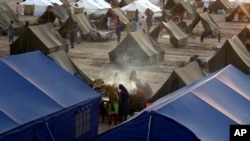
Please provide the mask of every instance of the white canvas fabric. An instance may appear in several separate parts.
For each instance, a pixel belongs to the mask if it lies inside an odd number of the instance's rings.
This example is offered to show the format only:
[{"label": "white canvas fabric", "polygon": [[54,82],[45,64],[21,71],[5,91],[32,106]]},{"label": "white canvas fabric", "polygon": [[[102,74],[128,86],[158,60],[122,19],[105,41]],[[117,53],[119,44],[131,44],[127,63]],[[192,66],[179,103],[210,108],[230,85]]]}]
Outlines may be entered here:
[{"label": "white canvas fabric", "polygon": [[64,4],[59,0],[26,0],[26,1],[21,3],[21,5],[34,5],[34,16],[41,16],[46,10],[47,6],[53,6],[55,4],[60,5]]},{"label": "white canvas fabric", "polygon": [[84,8],[85,12],[87,12],[87,14],[91,14],[94,13],[99,15],[106,14],[109,8],[110,10],[111,6],[111,5],[105,1],[103,0],[81,0],[77,2],[78,8]]},{"label": "white canvas fabric", "polygon": [[129,11],[136,11],[136,9],[138,9],[140,17],[143,16],[145,16],[145,14],[144,14],[147,8],[148,8],[154,12],[154,17],[162,16],[161,15],[161,10],[162,12],[161,8],[155,5],[149,1],[147,0],[137,0],[121,8],[124,12]]}]

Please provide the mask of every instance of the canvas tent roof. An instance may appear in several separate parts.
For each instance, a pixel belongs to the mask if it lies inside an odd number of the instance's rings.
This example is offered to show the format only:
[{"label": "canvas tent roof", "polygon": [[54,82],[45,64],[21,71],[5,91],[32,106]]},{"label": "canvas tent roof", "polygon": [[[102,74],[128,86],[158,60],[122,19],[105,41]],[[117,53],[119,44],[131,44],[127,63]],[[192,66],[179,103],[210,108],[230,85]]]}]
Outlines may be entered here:
[{"label": "canvas tent roof", "polygon": [[152,12],[153,10],[154,16],[156,16],[160,14],[160,15],[162,14],[161,11],[162,11],[161,8],[151,3],[150,1],[146,0],[137,0],[135,1],[134,1],[131,3],[121,8],[124,11],[136,11],[137,8],[140,14],[141,12],[143,16],[143,14],[144,14],[147,8],[149,8]]},{"label": "canvas tent roof", "polygon": [[234,6],[228,1],[230,0],[216,0],[213,4],[209,5],[208,8],[210,11],[216,11],[216,13],[218,9],[223,9],[228,12],[232,11],[234,8]]},{"label": "canvas tent roof", "polygon": [[35,26],[30,26],[26,27],[22,33],[10,46],[10,55],[17,54],[39,50],[47,54],[63,49],[66,51],[68,51],[68,43],[62,38],[53,25],[49,23],[50,24],[46,24]]},{"label": "canvas tent roof", "polygon": [[51,22],[54,22],[56,18],[58,18],[59,24],[62,25],[64,24],[69,17],[70,13],[70,11],[68,11],[65,7],[56,5],[54,6],[53,7],[53,11],[46,10],[37,20],[39,24],[43,24]]},{"label": "canvas tent roof", "polygon": [[129,24],[129,21],[120,8],[112,8],[105,14],[107,15],[103,16],[102,17],[99,21],[95,22],[97,23],[95,24],[98,29],[107,29],[107,17],[113,15],[119,16],[118,17],[120,22],[126,25],[128,22]]},{"label": "canvas tent roof", "polygon": [[201,20],[201,22],[203,27],[206,33],[213,35],[218,35],[219,27],[209,14],[207,12],[203,12],[198,14],[200,15],[196,17],[192,22],[192,23],[189,24],[186,30],[188,34],[189,33],[190,33]]},{"label": "canvas tent roof", "polygon": [[1,2],[0,3],[0,11],[7,11],[12,10],[9,6],[5,1]]},{"label": "canvas tent roof", "polygon": [[243,3],[241,3],[238,7],[233,10],[233,11],[226,15],[225,20],[225,21],[230,22],[228,21],[233,21],[234,17],[234,15],[235,15],[238,10],[239,12],[239,9],[243,12],[248,20],[250,20],[250,14],[249,10],[248,10],[246,5]]},{"label": "canvas tent roof", "polygon": [[136,0],[121,0],[121,1],[118,6],[119,7],[123,7],[133,2],[134,1]]},{"label": "canvas tent roof", "polygon": [[102,14],[106,14],[107,11],[109,11],[107,10],[111,8],[111,5],[105,1],[103,0],[79,0],[77,3],[78,7],[80,8],[84,8],[85,12],[87,12],[89,14],[96,13],[102,15]]},{"label": "canvas tent roof", "polygon": [[170,12],[172,16],[176,16],[183,17],[186,11],[188,17],[191,18],[195,18],[197,16],[197,12],[196,11],[193,7],[189,1],[181,0],[168,0],[166,4],[164,5],[164,9],[169,10],[169,14]]},{"label": "canvas tent roof", "polygon": [[188,36],[176,23],[170,20],[171,21],[165,22],[160,22],[158,26],[157,26],[152,30],[150,31],[150,35],[154,40],[158,39],[159,34],[162,29],[165,28],[170,36],[170,40],[171,44],[175,47],[182,47],[186,45],[187,44]]},{"label": "canvas tent roof", "polygon": [[209,72],[213,72],[221,68],[230,64],[234,65],[236,67],[242,71],[248,74],[250,74],[250,54],[247,50],[245,46],[237,36],[236,35],[231,39],[227,39],[223,45],[220,49],[208,62],[208,66]]},{"label": "canvas tent roof", "polygon": [[[33,138],[29,140],[34,140],[34,130],[33,126],[49,121],[59,115],[64,115],[71,110],[81,105],[92,104],[98,107],[100,100],[100,95],[94,91],[87,85],[74,76],[64,70],[52,60],[39,51],[38,51],[17,55],[0,58],[0,72],[1,70],[0,85],[1,90],[0,97],[0,125],[0,139],[5,140],[9,135],[12,140],[20,140],[20,138],[15,138],[20,132],[24,132],[26,138]],[[73,134],[60,129],[60,136],[65,136],[62,134]],[[64,140],[55,137],[59,137],[52,130],[52,133],[56,140]],[[68,124],[66,120],[56,120],[56,122],[64,122],[60,124]],[[97,112],[97,108],[93,108],[91,112]],[[29,131],[31,132],[31,136],[27,136]],[[94,126],[94,121],[89,124]],[[97,127],[92,127],[92,129],[97,129]],[[26,140],[23,137],[22,140]]]},{"label": "canvas tent roof", "polygon": [[150,65],[155,64],[160,61],[163,61],[165,52],[164,51],[158,44],[156,44],[150,36],[142,31],[143,30],[139,30],[135,32],[130,32],[117,46],[116,48],[109,52],[109,58],[111,63],[123,64],[146,65]]},{"label": "canvas tent roof", "polygon": [[14,12],[11,10],[8,10],[4,11],[0,11],[0,24],[1,24],[3,28],[5,33],[7,34],[8,28],[9,25],[11,20],[13,21],[14,34],[19,35],[24,25],[23,24],[16,16]]},{"label": "canvas tent roof", "polygon": [[90,84],[93,82],[90,78],[79,69],[69,57],[65,51],[64,50],[60,50],[58,51],[47,55],[49,56],[57,63],[63,68],[67,71],[71,73],[71,74],[76,76],[78,77],[85,82],[85,83]]},{"label": "canvas tent roof", "polygon": [[43,6],[48,6],[48,5],[52,6],[56,4],[58,5],[62,5],[64,3],[59,0],[25,0],[25,1],[20,4],[23,5],[28,5]]},{"label": "canvas tent roof", "polygon": [[250,78],[246,75],[231,65],[230,65],[217,72],[195,82],[176,91],[175,92],[160,99],[128,121],[100,135],[95,141],[108,140],[116,140],[123,141],[128,140],[132,141],[141,140],[167,140],[171,141],[182,140],[193,140],[216,141],[229,140],[230,135],[229,128],[230,124],[249,124],[250,120],[249,116],[250,96],[249,92],[250,88],[248,85],[250,82]]},{"label": "canvas tent roof", "polygon": [[169,77],[166,81],[160,88],[150,99],[150,100],[147,102],[152,103],[157,100],[164,96],[165,96],[179,89],[196,81],[200,79],[205,76],[205,75],[199,66],[199,64],[195,61],[183,67],[176,69],[171,73]]},{"label": "canvas tent roof", "polygon": [[246,25],[248,26],[244,26],[246,27],[241,31],[239,31],[241,32],[237,35],[244,45],[250,38],[250,24]]},{"label": "canvas tent roof", "polygon": [[63,37],[66,34],[68,34],[74,22],[77,22],[77,24],[80,30],[81,30],[81,34],[89,34],[93,27],[94,28],[92,24],[90,22],[87,16],[83,13],[78,13],[80,14],[72,14],[71,17],[69,17],[67,21],[63,24],[58,31]]}]

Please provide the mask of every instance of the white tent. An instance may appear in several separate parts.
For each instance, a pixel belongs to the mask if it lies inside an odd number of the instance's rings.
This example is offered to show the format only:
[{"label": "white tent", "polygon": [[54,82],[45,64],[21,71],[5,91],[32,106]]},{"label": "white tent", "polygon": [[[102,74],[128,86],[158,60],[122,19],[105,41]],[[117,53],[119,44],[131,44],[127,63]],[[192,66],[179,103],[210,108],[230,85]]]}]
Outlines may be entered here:
[{"label": "white tent", "polygon": [[98,15],[106,14],[107,12],[111,7],[111,5],[105,1],[103,0],[80,0],[77,2],[78,8],[84,8],[85,12],[87,12],[87,14],[91,14],[94,13]]},{"label": "white tent", "polygon": [[150,2],[156,5],[160,3],[160,0],[150,0]]},{"label": "white tent", "polygon": [[162,12],[161,8],[155,5],[148,0],[137,0],[121,8],[121,10],[125,11],[123,12],[130,11],[136,11],[136,9],[138,9],[140,17],[143,16],[145,16],[145,12],[147,8],[148,8],[154,12],[154,17],[157,17],[162,15],[161,10]]},{"label": "white tent", "polygon": [[34,6],[34,16],[41,16],[46,10],[47,6],[53,6],[55,4],[60,5],[64,4],[59,0],[27,0],[21,3],[22,6]]}]

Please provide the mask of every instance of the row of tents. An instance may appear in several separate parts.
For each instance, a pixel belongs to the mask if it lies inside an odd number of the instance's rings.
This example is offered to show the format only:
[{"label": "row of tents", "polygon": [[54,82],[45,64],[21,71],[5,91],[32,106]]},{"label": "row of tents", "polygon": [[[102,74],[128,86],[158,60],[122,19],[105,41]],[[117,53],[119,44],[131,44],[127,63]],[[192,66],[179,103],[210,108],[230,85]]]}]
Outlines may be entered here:
[{"label": "row of tents", "polygon": [[[98,113],[101,96],[90,88],[85,81],[81,79],[68,68],[75,68],[69,66],[63,62],[72,62],[63,60],[68,57],[65,52],[59,52],[46,56],[42,52],[37,51],[0,58],[0,68],[3,75],[0,79],[1,85],[0,103],[1,109],[0,114],[1,120],[0,135],[0,139],[6,141],[15,141],[21,138],[27,140],[76,140],[163,140],[209,140],[220,141],[229,139],[229,125],[236,124],[249,124],[249,111],[250,101],[249,88],[250,78],[231,64],[211,74],[204,76],[197,63],[194,62],[182,68],[176,69],[168,80],[179,84],[180,89],[158,99],[149,107],[140,112],[129,120],[104,133],[97,135],[98,127]],[[164,93],[169,90],[163,91]]]}]

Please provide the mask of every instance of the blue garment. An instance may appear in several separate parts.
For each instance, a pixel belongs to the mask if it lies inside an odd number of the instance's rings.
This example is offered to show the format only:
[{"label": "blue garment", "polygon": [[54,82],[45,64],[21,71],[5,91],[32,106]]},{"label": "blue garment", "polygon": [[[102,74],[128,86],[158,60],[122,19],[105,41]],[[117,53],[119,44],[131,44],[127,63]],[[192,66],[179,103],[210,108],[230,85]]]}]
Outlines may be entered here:
[{"label": "blue garment", "polygon": [[133,19],[131,23],[132,25],[132,31],[136,31],[137,25],[136,21],[134,20]]},{"label": "blue garment", "polygon": [[120,25],[117,25],[116,28],[117,41],[119,44],[120,40],[121,34],[122,29]]}]

